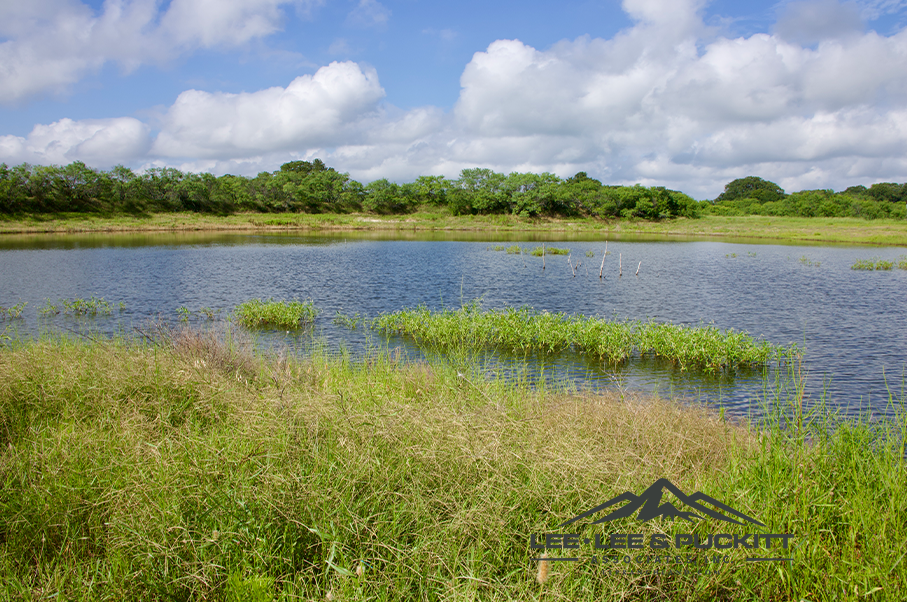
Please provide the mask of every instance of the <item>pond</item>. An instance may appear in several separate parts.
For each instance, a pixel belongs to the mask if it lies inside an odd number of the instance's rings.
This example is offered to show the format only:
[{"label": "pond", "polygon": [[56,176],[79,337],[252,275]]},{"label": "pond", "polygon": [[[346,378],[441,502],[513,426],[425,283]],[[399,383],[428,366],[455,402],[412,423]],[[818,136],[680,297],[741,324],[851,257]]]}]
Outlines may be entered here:
[{"label": "pond", "polygon": [[[423,304],[432,309],[454,308],[478,298],[485,309],[528,305],[537,310],[619,319],[640,319],[741,330],[780,346],[795,343],[806,350],[802,366],[806,379],[808,404],[822,399],[845,414],[889,412],[889,393],[903,400],[907,350],[907,270],[863,271],[850,269],[856,260],[877,257],[893,261],[906,253],[904,248],[837,246],[786,246],[755,241],[673,240],[609,237],[602,278],[598,278],[606,240],[586,237],[506,235],[483,233],[454,234],[394,233],[295,234],[198,234],[78,235],[0,238],[0,307],[29,302],[20,318],[0,318],[0,331],[29,337],[51,329],[92,329],[106,333],[131,330],[159,316],[176,322],[179,308],[220,310],[221,317],[248,298],[311,299],[320,311],[313,333],[334,347],[342,343],[353,352],[375,344],[403,347],[410,358],[420,352],[401,338],[386,339],[364,328],[350,330],[333,322],[336,312],[369,317]],[[545,357],[520,358],[519,369],[556,380],[569,379],[591,388],[621,387],[696,398],[725,407],[733,414],[757,413],[765,396],[762,370],[708,376],[649,359],[611,366],[568,353]],[[102,297],[113,304],[112,315],[85,319],[64,315],[41,317],[39,311],[47,300]],[[312,333],[267,332],[261,343],[301,351],[312,341]],[[559,254],[538,257],[493,250],[497,246],[535,247],[545,245],[570,249],[570,258]],[[505,374],[514,369],[508,358],[495,356],[489,363],[488,374]]]}]

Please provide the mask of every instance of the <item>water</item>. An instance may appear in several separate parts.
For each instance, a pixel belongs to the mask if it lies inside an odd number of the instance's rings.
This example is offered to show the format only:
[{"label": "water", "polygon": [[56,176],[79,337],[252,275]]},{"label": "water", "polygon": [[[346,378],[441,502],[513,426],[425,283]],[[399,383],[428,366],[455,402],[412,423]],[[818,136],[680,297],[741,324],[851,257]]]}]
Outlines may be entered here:
[{"label": "water", "polygon": [[[574,278],[565,256],[546,256],[544,272],[541,258],[487,250],[496,244],[536,247],[524,234],[493,238],[487,233],[459,236],[470,240],[444,240],[452,235],[410,234],[411,240],[386,239],[400,234],[320,235],[282,234],[224,234],[16,237],[0,238],[0,306],[29,302],[21,319],[2,319],[0,329],[34,335],[48,328],[82,329],[87,324],[103,332],[128,331],[156,317],[177,320],[177,308],[228,310],[248,298],[312,299],[321,311],[314,330],[333,346],[342,342],[354,350],[384,339],[361,328],[352,332],[331,322],[336,312],[369,316],[423,304],[435,310],[480,298],[485,308],[528,305],[536,309],[619,319],[648,319],[693,325],[704,323],[745,331],[779,345],[795,343],[807,349],[803,365],[810,404],[825,396],[828,404],[848,413],[888,412],[889,390],[902,399],[907,345],[907,270],[868,272],[850,270],[854,260],[876,257],[892,260],[905,253],[903,248],[828,246],[784,246],[745,241],[732,242],[625,239],[609,240],[603,280],[598,277],[605,241],[549,238],[546,245],[571,248],[571,262],[582,262]],[[617,368],[568,354],[532,358],[531,371],[553,379],[570,379],[592,388],[622,387],[692,397],[721,405],[738,414],[752,413],[764,399],[762,371],[707,376],[678,370],[663,362],[637,359]],[[125,303],[126,310],[90,320],[63,316],[43,320],[37,313],[47,300],[93,297]],[[262,344],[300,349],[311,339],[308,333],[271,332]],[[491,376],[508,373],[507,364],[489,364]],[[404,347],[411,357],[419,352],[398,338],[385,343]],[[623,265],[623,277],[618,276],[619,257]]]}]

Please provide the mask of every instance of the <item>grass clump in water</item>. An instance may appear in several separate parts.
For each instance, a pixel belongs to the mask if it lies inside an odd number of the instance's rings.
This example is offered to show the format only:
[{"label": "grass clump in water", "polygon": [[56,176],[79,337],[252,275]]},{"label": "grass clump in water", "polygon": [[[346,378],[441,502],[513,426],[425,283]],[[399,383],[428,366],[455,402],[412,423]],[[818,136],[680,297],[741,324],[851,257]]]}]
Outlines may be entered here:
[{"label": "grass clump in water", "polygon": [[[60,299],[55,305],[48,298],[38,312],[42,316],[58,315],[61,313],[65,315],[88,317],[95,317],[99,315],[111,315],[113,311],[113,305],[102,297],[98,298],[93,296],[89,299],[76,298],[74,299]],[[121,302],[118,307],[121,312],[125,309],[125,303]]]},{"label": "grass clump in water", "polygon": [[[875,270],[890,270],[894,267],[895,263],[892,261],[883,260],[879,258],[866,259],[857,259],[851,267],[852,270],[866,270],[870,271]],[[903,262],[907,267],[907,261]],[[902,263],[898,263],[899,267]]]},{"label": "grass clump in water", "polygon": [[[783,428],[788,415],[756,427],[724,421],[703,408],[647,396],[579,393],[529,388],[524,382],[484,381],[478,364],[402,363],[379,351],[357,361],[319,351],[307,359],[254,357],[237,334],[160,328],[144,342],[52,338],[0,348],[0,596],[4,599],[290,600],[294,599],[653,600],[900,600],[907,578],[900,543],[907,540],[907,482],[903,443],[907,425],[902,418],[832,424],[817,417],[794,431]],[[606,571],[601,566],[619,566],[628,550],[550,550],[550,555],[579,557],[582,562],[546,564],[543,579],[529,535],[576,532],[590,538],[607,532],[675,535],[679,533],[791,533],[789,549],[678,550],[682,558],[720,559],[719,569],[700,575]],[[688,494],[700,491],[767,525],[763,531],[704,518],[687,521],[621,519],[605,526],[561,523],[627,491],[639,494],[663,477]],[[744,558],[777,555],[793,558],[793,562],[748,563]]]},{"label": "grass clump in water", "polygon": [[465,349],[474,350],[492,347],[522,353],[535,351],[554,353],[571,347],[579,352],[612,362],[623,361],[635,353],[663,358],[676,364],[683,370],[693,367],[710,372],[728,368],[759,365],[797,355],[796,347],[782,347],[755,340],[748,334],[731,330],[723,331],[713,326],[692,327],[636,321],[621,322],[561,313],[535,312],[528,308],[481,311],[476,301],[457,310],[430,311],[424,306],[383,315],[373,320],[372,327],[388,334],[400,334],[411,337],[420,343],[447,349]]},{"label": "grass clump in water", "polygon": [[545,246],[540,246],[536,247],[529,252],[530,255],[540,257],[544,255],[569,255],[571,250],[566,248],[562,249],[553,247]]},{"label": "grass clump in water", "polygon": [[10,307],[6,307],[0,306],[0,317],[15,318],[20,318],[25,306],[29,303],[25,302],[21,302],[17,304]]},{"label": "grass clump in water", "polygon": [[296,301],[281,301],[253,299],[237,306],[234,313],[239,323],[249,328],[270,328],[297,329],[306,327],[312,323],[317,315],[318,311],[311,300],[304,302]]}]

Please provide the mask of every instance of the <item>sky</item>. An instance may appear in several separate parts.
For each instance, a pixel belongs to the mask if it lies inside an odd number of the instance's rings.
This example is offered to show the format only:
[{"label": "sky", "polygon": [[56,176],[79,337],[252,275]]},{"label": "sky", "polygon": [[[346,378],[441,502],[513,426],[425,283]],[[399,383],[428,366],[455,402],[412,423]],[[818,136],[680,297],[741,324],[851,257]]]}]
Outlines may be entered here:
[{"label": "sky", "polygon": [[732,179],[756,174],[791,191],[907,180],[907,0],[796,0],[773,3],[756,0],[457,1],[397,0],[0,0],[0,161],[8,165],[84,163],[103,170],[121,164],[137,170],[168,166],[187,171],[254,175],[293,160],[320,160],[362,182],[383,178],[403,183],[428,174],[455,178],[463,168],[486,167],[501,172],[550,172],[566,178],[582,170],[605,183],[667,186],[701,199],[715,198]]}]

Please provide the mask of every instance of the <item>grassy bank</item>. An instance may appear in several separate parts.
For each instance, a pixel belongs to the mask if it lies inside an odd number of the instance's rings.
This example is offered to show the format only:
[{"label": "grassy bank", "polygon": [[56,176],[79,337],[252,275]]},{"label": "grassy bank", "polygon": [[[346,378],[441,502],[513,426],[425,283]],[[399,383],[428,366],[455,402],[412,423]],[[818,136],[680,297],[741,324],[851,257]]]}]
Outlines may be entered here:
[{"label": "grassy bank", "polygon": [[[0,352],[0,597],[13,599],[423,600],[903,600],[907,581],[902,543],[907,537],[907,481],[901,445],[904,422],[842,425],[832,431],[821,419],[794,433],[769,424],[761,431],[721,420],[702,409],[656,398],[529,389],[525,384],[483,381],[477,366],[396,362],[379,351],[358,362],[321,352],[306,360],[255,357],[229,333],[160,329],[145,342],[55,339],[7,344]],[[699,490],[766,524],[765,533],[792,533],[791,548],[761,554],[784,553],[794,563],[743,561],[753,550],[710,551],[722,561],[712,573],[695,575],[621,575],[589,562],[539,564],[529,546],[530,533],[752,533],[753,529],[710,520],[682,521],[620,519],[608,525],[559,527],[562,522],[627,490],[638,494],[662,477],[689,494]],[[621,559],[614,550],[595,555]],[[572,552],[588,560],[589,549]]]},{"label": "grassy bank", "polygon": [[790,242],[843,243],[907,246],[907,221],[846,218],[798,218],[751,216],[734,217],[706,216],[699,219],[677,219],[652,222],[631,220],[527,218],[512,215],[454,216],[441,210],[436,213],[421,212],[397,216],[379,216],[368,214],[238,214],[220,216],[192,213],[165,213],[136,216],[123,215],[105,216],[90,214],[38,214],[12,217],[0,215],[0,234],[27,233],[229,231],[334,230],[416,231],[463,231],[555,233],[602,235],[654,235],[674,237],[704,237],[765,239]]}]

